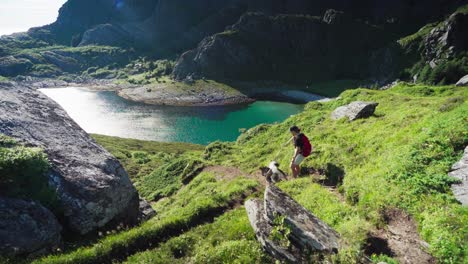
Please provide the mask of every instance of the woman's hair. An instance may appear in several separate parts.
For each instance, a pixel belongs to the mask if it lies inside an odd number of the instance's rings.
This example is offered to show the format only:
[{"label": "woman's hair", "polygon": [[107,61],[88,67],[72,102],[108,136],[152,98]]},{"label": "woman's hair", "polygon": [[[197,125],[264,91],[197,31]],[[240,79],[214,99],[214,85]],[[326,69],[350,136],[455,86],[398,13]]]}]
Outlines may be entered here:
[{"label": "woman's hair", "polygon": [[300,133],[300,129],[296,126],[292,126],[291,128],[290,126],[290,132],[293,132]]}]

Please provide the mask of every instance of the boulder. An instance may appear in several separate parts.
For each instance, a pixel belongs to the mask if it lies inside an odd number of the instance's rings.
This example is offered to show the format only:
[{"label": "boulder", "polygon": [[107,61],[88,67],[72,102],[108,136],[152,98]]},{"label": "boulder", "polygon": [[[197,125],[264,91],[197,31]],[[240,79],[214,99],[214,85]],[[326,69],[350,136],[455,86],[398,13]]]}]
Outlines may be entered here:
[{"label": "boulder", "polygon": [[61,240],[61,233],[62,228],[53,214],[47,209],[37,202],[0,197],[0,254],[3,256],[21,256],[36,255],[46,253],[60,246]]},{"label": "boulder", "polygon": [[[262,245],[265,251],[277,259],[292,263],[310,263],[314,255],[328,254],[337,252],[339,247],[339,234],[326,224],[312,214],[273,184],[269,184],[265,191],[264,201],[256,199],[252,200],[248,200],[245,204],[249,219],[258,240]],[[272,231],[277,224],[279,218],[283,218],[283,228],[288,228],[290,232],[286,239],[290,242],[279,240],[272,235]]]},{"label": "boulder", "polygon": [[375,110],[378,105],[378,103],[374,102],[355,101],[347,105],[339,107],[331,114],[332,120],[336,120],[340,119],[347,116],[350,121],[353,121],[360,118],[366,118],[371,116],[374,114]]},{"label": "boulder", "polygon": [[272,239],[270,237],[273,227],[267,220],[265,216],[264,204],[262,200],[256,199],[246,201],[245,206],[251,226],[252,226],[256,235],[257,239],[261,244],[266,252],[275,258],[286,261],[290,263],[300,263],[302,257],[299,250],[294,245],[289,248],[281,245]]},{"label": "boulder", "polygon": [[0,87],[0,133],[15,138],[20,142],[29,146],[35,146],[44,149],[48,156],[52,167],[48,175],[49,183],[56,191],[63,209],[64,221],[69,229],[80,234],[85,234],[104,226],[110,222],[134,223],[138,216],[138,194],[121,164],[108,152],[94,141],[90,136],[75,123],[59,105],[38,91],[28,87],[20,87],[16,85]]},{"label": "boulder", "polygon": [[451,186],[453,193],[458,201],[460,201],[464,206],[468,205],[468,145],[464,151],[462,158],[456,163],[452,167],[448,175],[454,177],[460,181],[460,182]]},{"label": "boulder", "polygon": [[266,187],[264,200],[265,213],[271,224],[277,216],[285,216],[285,223],[290,226],[291,229],[290,240],[300,248],[303,249],[309,249],[314,252],[325,252],[330,253],[337,252],[338,246],[339,234],[334,230],[307,210],[288,195],[274,185],[271,184]]},{"label": "boulder", "polygon": [[156,215],[156,213],[148,202],[142,198],[140,198],[139,203],[139,210],[138,221],[141,222],[149,220],[151,218]]},{"label": "boulder", "polygon": [[456,84],[456,86],[468,86],[468,75],[466,75],[460,79]]}]

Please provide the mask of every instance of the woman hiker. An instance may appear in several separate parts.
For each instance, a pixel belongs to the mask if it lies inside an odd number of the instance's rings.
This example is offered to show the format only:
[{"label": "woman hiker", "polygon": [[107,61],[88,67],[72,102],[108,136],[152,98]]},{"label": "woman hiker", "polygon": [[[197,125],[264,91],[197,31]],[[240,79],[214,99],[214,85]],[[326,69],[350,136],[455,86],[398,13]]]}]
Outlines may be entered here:
[{"label": "woman hiker", "polygon": [[300,166],[299,166],[304,159],[304,158],[309,156],[312,150],[312,148],[309,140],[304,134],[300,132],[300,129],[296,126],[292,126],[290,129],[291,134],[292,134],[294,139],[293,141],[295,150],[294,152],[294,156],[292,157],[290,167],[292,171],[292,174],[293,178],[297,178],[300,172]]}]

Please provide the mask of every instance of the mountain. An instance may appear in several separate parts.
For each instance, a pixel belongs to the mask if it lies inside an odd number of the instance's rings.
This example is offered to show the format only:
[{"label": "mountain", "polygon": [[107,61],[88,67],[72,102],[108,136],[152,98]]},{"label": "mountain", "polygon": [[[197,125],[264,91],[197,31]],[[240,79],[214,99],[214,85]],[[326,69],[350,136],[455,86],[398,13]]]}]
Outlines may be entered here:
[{"label": "mountain", "polygon": [[[406,0],[391,1],[371,0],[362,1],[354,0],[313,0],[264,0],[260,1],[232,0],[228,1],[202,0],[191,1],[181,0],[166,1],[134,0],[69,0],[61,8],[56,22],[46,26],[31,29],[26,33],[16,34],[0,38],[0,75],[5,77],[30,76],[37,78],[60,78],[66,81],[82,82],[95,79],[108,79],[138,85],[158,85],[168,77],[172,79],[170,83],[181,81],[191,82],[195,79],[212,79],[220,83],[231,84],[246,82],[270,81],[304,86],[311,83],[339,80],[358,80],[363,83],[381,85],[398,79],[435,83],[453,83],[466,74],[467,65],[466,58],[466,0],[432,0],[428,1]],[[175,62],[168,67],[159,68],[159,59]]]}]

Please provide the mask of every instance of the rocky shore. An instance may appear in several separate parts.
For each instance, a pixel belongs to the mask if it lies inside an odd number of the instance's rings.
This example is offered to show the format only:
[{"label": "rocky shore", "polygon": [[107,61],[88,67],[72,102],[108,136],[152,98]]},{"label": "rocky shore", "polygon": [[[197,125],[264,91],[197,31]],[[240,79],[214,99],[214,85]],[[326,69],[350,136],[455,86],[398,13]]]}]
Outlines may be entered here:
[{"label": "rocky shore", "polygon": [[234,88],[229,85],[209,80],[199,80],[189,83],[187,82],[171,81],[164,83],[144,85],[137,85],[124,83],[120,83],[114,79],[77,79],[71,82],[55,79],[27,77],[21,79],[15,79],[2,83],[9,83],[24,87],[30,87],[34,89],[76,87],[83,87],[91,90],[102,91],[113,91],[121,97],[131,101],[156,105],[187,106],[212,106],[242,104],[251,103],[257,100],[267,100],[294,103],[305,103],[311,101],[322,99],[327,97],[301,90],[301,87],[292,86],[282,83],[266,84],[261,82],[257,83],[253,82],[250,83],[240,82],[231,85],[240,88]]}]

